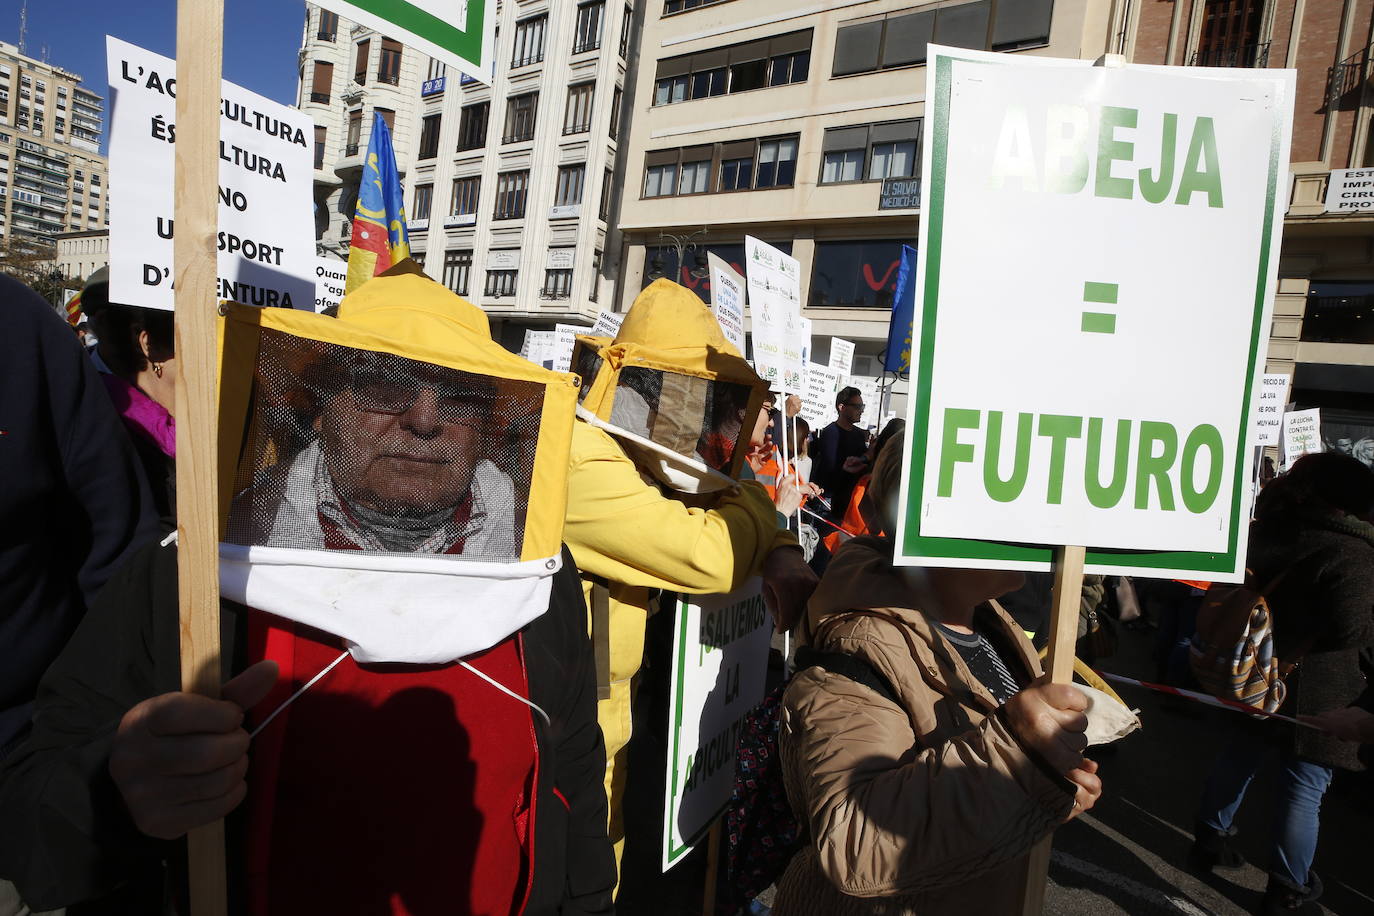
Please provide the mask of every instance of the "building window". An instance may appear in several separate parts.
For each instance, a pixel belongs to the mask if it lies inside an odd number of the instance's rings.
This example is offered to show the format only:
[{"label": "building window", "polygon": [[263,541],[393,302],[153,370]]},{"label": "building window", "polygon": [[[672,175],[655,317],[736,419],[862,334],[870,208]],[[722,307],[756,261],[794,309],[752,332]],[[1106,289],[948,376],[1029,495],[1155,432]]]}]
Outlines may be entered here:
[{"label": "building window", "polygon": [[914,177],[918,166],[922,124],[921,118],[901,121],[829,129],[825,132],[820,183],[824,184],[879,180],[896,177]]},{"label": "building window", "polygon": [[524,218],[529,174],[528,169],[498,174],[494,220]]},{"label": "building window", "polygon": [[422,160],[435,158],[438,152],[441,127],[441,114],[434,114],[423,117],[422,128],[418,152],[418,159]]},{"label": "building window", "polygon": [[670,164],[654,165],[646,167],[646,173],[643,197],[648,198],[673,195],[676,182],[677,167],[675,163]]},{"label": "building window", "polygon": [[751,140],[743,144],[725,144],[733,149],[722,149],[721,156],[719,186],[719,191],[746,190],[752,188],[753,182],[755,145]]},{"label": "building window", "polygon": [[353,82],[362,85],[366,83],[367,70],[370,50],[370,39],[366,39],[356,44]]},{"label": "building window", "polygon": [[453,184],[450,214],[455,216],[473,214],[477,212],[480,188],[480,176],[453,179]]},{"label": "building window", "polygon": [[423,270],[425,264],[426,252],[422,251],[411,251],[410,258]]},{"label": "building window", "polygon": [[433,183],[416,185],[412,212],[408,217],[412,220],[429,220],[433,195]]},{"label": "building window", "polygon": [[554,205],[560,207],[580,204],[585,180],[585,164],[559,166]]},{"label": "building window", "polygon": [[516,292],[517,270],[487,270],[484,295],[488,297],[509,297],[514,296]]},{"label": "building window", "polygon": [[881,18],[841,26],[837,31],[832,76],[841,76],[926,63],[928,43],[984,50],[1006,51],[1048,45],[1054,0],[1025,0],[999,4],[994,16],[990,0],[979,1],[913,12],[894,13]]},{"label": "building window", "polygon": [[810,29],[662,60],[657,64],[654,102],[656,106],[744,91],[803,82],[808,78],[812,33]]},{"label": "building window", "polygon": [[317,34],[317,40],[333,43],[336,39],[338,27],[338,14],[321,9]]},{"label": "building window", "polygon": [[624,9],[624,15],[620,32],[619,47],[619,55],[622,59],[626,59],[628,55],[631,25],[633,20],[633,8],[627,4]]},{"label": "building window", "polygon": [[544,58],[544,46],[547,23],[547,14],[542,14],[516,23],[513,53],[511,67],[515,68],[541,62]]},{"label": "building window", "polygon": [[797,153],[797,138],[779,138],[761,141],[759,145],[758,165],[755,188],[791,186],[794,182]]},{"label": "building window", "polygon": [[573,54],[599,49],[601,41],[605,5],[603,0],[594,0],[594,2],[583,3],[578,6],[574,42],[572,50]]},{"label": "building window", "polygon": [[390,109],[378,107],[374,109],[377,114],[381,116],[383,122],[386,126],[389,133],[394,133],[395,129],[395,111]]},{"label": "building window", "polygon": [[590,130],[595,85],[593,81],[569,87],[565,112],[565,120],[563,130],[564,135],[576,134]]},{"label": "building window", "polygon": [[482,148],[486,142],[490,103],[485,101],[463,107],[460,119],[459,134],[457,150],[462,151]]},{"label": "building window", "polygon": [[711,165],[711,160],[703,160],[683,163],[680,168],[678,194],[683,195],[705,193],[708,187]]},{"label": "building window", "polygon": [[613,183],[613,171],[608,167],[604,172],[603,181],[603,185],[600,197],[599,214],[599,218],[603,220],[609,220],[609,215],[611,198]]},{"label": "building window", "polygon": [[508,101],[503,142],[508,143],[531,140],[534,135],[538,97],[538,91],[511,97]]},{"label": "building window", "polygon": [[835,306],[891,308],[903,241],[899,240],[817,242],[808,304],[815,306]]},{"label": "building window", "polygon": [[561,300],[570,298],[573,272],[571,269],[548,269],[546,273],[544,286],[541,292],[541,298],[546,299]]},{"label": "building window", "polygon": [[332,63],[321,61],[315,61],[312,77],[312,87],[309,101],[321,103],[326,103],[330,101],[334,67]]},{"label": "building window", "polygon": [[389,85],[399,85],[402,55],[402,46],[399,42],[383,37],[377,76],[379,82]]},{"label": "building window", "polygon": [[1366,280],[1336,280],[1332,281],[1314,281],[1310,283],[1301,330],[1301,340],[1306,341],[1351,344],[1374,344],[1374,282]]},{"label": "building window", "polygon": [[427,81],[432,81],[446,77],[446,64],[438,59],[430,58],[428,66],[427,77]]},{"label": "building window", "polygon": [[618,86],[614,89],[613,102],[609,130],[609,135],[612,140],[618,140],[621,115],[621,110],[623,103],[623,89]]},{"label": "building window", "polygon": [[445,253],[443,267],[442,282],[448,289],[457,294],[465,296],[468,294],[473,254],[471,250],[449,251]]},{"label": "building window", "polygon": [[359,150],[362,121],[362,112],[360,108],[350,112],[348,118],[346,140],[344,153],[345,157],[356,155]]},{"label": "building window", "polygon": [[728,2],[728,0],[664,0],[663,15],[665,16],[698,8],[713,5],[724,2]]},{"label": "building window", "polygon": [[323,168],[325,153],[325,147],[327,140],[327,128],[320,126],[314,126],[314,168],[319,169]]}]

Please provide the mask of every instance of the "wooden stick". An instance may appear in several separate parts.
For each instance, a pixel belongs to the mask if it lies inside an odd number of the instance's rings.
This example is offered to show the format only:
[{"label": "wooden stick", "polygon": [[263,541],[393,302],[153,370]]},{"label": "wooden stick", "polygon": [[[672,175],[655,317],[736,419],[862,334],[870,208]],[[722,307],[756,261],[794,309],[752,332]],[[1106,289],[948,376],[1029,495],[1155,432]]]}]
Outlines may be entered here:
[{"label": "wooden stick", "polygon": [[[222,51],[223,0],[177,0],[177,84],[174,211],[175,347],[179,370],[176,385],[177,502],[181,674],[182,690],[218,698],[221,679],[219,616],[216,343],[217,273],[216,247]],[[188,862],[191,913],[195,916],[226,916],[227,888],[223,821],[217,821],[188,833]]]},{"label": "wooden stick", "polygon": [[[1080,546],[1065,546],[1056,549],[1050,635],[1046,660],[1046,670],[1052,683],[1065,684],[1072,682],[1086,550]],[[1052,841],[1052,834],[1033,848],[1029,857],[1022,906],[1022,916],[1038,916],[1042,912],[1047,884]]]},{"label": "wooden stick", "polygon": [[707,842],[708,846],[707,851],[708,857],[702,901],[702,916],[713,916],[716,908],[716,892],[718,880],[720,850],[721,840],[721,820],[717,819],[710,829]]}]

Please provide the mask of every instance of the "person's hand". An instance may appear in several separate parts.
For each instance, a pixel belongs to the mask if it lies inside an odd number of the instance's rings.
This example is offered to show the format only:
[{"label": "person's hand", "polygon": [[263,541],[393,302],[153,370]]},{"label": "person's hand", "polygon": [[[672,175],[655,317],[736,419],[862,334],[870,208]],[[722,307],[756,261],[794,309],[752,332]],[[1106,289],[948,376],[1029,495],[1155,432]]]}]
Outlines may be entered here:
[{"label": "person's hand", "polygon": [[1086,730],[1088,722],[1085,712],[1088,705],[1087,696],[1075,686],[1052,684],[1042,678],[1012,697],[1004,706],[1009,726],[1022,744],[1036,752],[1056,771],[1068,775],[1084,766],[1083,753],[1087,746]]},{"label": "person's hand", "polygon": [[785,414],[787,418],[794,418],[800,414],[803,404],[802,399],[797,395],[791,394],[786,398],[785,405]]},{"label": "person's hand", "polygon": [[1083,758],[1081,766],[1067,773],[1066,777],[1076,785],[1074,805],[1063,821],[1068,822],[1092,808],[1101,795],[1102,783],[1097,775],[1098,765],[1094,760]]},{"label": "person's hand", "polygon": [[279,672],[275,662],[266,661],[253,665],[222,686],[222,700],[181,692],[168,693],[140,702],[123,716],[112,746],[108,768],[134,822],[141,832],[159,839],[176,839],[191,829],[218,820],[238,806],[246,796],[249,736],[242,726],[244,712],[262,700],[275,683]]},{"label": "person's hand", "polygon": [[800,547],[790,545],[774,549],[767,557],[762,570],[764,601],[773,617],[776,631],[780,633],[790,631],[800,618],[810,597],[818,584],[819,578],[806,562]]},{"label": "person's hand", "polygon": [[852,456],[844,459],[842,466],[843,470],[847,473],[855,475],[863,473],[868,468],[868,460],[863,456]]},{"label": "person's hand", "polygon": [[775,505],[778,512],[786,516],[794,515],[805,499],[811,497],[820,495],[821,489],[814,484],[806,482],[799,482],[798,478],[790,474],[785,474],[778,480],[776,488]]},{"label": "person's hand", "polygon": [[1374,743],[1374,714],[1358,707],[1347,707],[1325,712],[1315,716],[1305,715],[1298,716],[1300,721],[1312,725],[1346,741],[1361,743]]}]

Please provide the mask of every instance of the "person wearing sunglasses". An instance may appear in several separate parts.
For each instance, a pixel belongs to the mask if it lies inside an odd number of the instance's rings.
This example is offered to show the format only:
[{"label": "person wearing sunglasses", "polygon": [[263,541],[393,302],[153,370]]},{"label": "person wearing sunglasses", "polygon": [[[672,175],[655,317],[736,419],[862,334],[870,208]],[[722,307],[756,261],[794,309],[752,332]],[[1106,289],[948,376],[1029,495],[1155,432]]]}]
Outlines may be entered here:
[{"label": "person wearing sunglasses", "polygon": [[811,453],[813,458],[812,481],[829,496],[830,508],[827,517],[837,523],[843,519],[853,490],[858,481],[869,469],[866,453],[868,446],[868,434],[859,425],[866,407],[861,391],[857,387],[847,386],[839,391],[836,400],[837,419],[821,430]]}]

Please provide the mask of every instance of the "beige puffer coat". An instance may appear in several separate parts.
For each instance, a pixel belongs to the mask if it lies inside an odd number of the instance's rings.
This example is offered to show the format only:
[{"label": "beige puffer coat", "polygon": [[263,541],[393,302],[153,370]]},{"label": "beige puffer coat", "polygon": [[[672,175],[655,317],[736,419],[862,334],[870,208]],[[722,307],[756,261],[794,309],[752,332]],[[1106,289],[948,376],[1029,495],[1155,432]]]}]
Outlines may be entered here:
[{"label": "beige puffer coat", "polygon": [[[890,565],[890,545],[868,537],[852,540],[838,552],[808,608],[808,633],[821,633],[818,648],[858,656],[886,678],[898,696],[899,704],[854,681],[813,666],[796,676],[784,694],[779,742],[788,799],[810,841],[792,860],[778,886],[775,916],[871,914],[1017,913],[1029,850],[1067,815],[1073,805],[1073,785],[1017,742],[991,694],[973,677],[961,657],[911,604],[910,591]],[[977,610],[981,620],[1002,630],[1019,655],[1004,661],[1038,677],[1041,670],[1035,651],[1009,616],[991,603]],[[889,619],[855,616],[822,625],[825,620],[858,608],[875,609]]]}]

